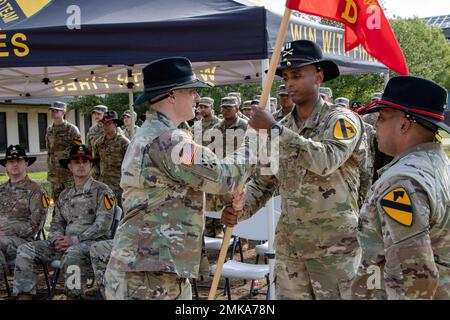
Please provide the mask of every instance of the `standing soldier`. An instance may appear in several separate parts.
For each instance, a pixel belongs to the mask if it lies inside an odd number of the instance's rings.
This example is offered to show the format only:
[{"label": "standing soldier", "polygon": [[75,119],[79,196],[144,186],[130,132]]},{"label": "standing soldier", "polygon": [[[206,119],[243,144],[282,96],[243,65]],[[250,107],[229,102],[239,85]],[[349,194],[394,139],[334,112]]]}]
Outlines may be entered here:
[{"label": "standing soldier", "polygon": [[98,105],[93,108],[93,109],[91,113],[94,117],[95,124],[89,128],[89,130],[86,136],[86,144],[89,149],[92,150],[95,141],[101,137],[103,135],[102,122],[101,122],[105,113],[108,111],[108,107],[107,107],[103,105]]},{"label": "standing soldier", "polygon": [[98,162],[98,170],[99,174],[97,180],[104,183],[110,187],[113,191],[117,200],[117,204],[121,207],[122,191],[120,187],[121,167],[123,159],[130,141],[120,133],[117,128],[123,125],[123,121],[118,118],[117,112],[111,110],[106,112],[102,120],[104,134],[99,139],[94,142],[93,151],[93,156]]},{"label": "standing soldier", "polygon": [[239,92],[231,92],[226,96],[228,97],[232,97],[236,99],[236,105],[238,109],[237,116],[247,121],[250,119],[242,113],[241,114],[240,108],[241,110],[242,100],[241,93]]},{"label": "standing soldier", "polygon": [[[347,109],[326,103],[319,95],[319,88],[322,82],[335,78],[340,74],[336,64],[330,60],[325,60],[320,47],[311,41],[301,40],[285,44],[280,65],[277,69],[277,75],[282,76],[287,89],[295,105],[294,110],[278,123],[268,111],[255,108],[249,125],[256,129],[271,129],[272,142],[278,135],[279,143],[279,169],[275,176],[257,174],[247,185],[247,195],[243,214],[247,217],[255,212],[268,201],[278,186],[282,201],[282,214],[277,226],[274,245],[276,253],[275,271],[276,299],[342,299],[350,297],[350,281],[355,275],[359,248],[356,237],[358,211],[359,165],[366,155],[366,142],[362,137],[363,129],[360,117]],[[233,209],[226,207],[222,216],[227,225],[232,225],[237,219]]]},{"label": "standing soldier", "polygon": [[350,109],[350,104],[349,99],[348,99],[344,97],[339,97],[335,99],[335,104],[345,108]]},{"label": "standing soldier", "polygon": [[392,78],[388,83],[381,98],[368,106],[361,112],[366,113],[379,112],[379,117],[375,124],[378,146],[381,151],[394,158],[391,163],[381,169],[379,179],[375,182],[359,215],[358,240],[362,249],[362,256],[357,276],[353,282],[352,291],[353,299],[450,299],[450,185],[449,160],[441,144],[434,139],[439,128],[450,133],[450,127],[443,122],[447,94],[446,90],[433,82],[425,79],[406,76]]},{"label": "standing soldier", "polygon": [[234,98],[232,97],[225,97],[221,99],[221,106],[223,117],[221,121],[214,126],[214,129],[218,129],[222,134],[222,144],[220,147],[220,142],[215,145],[215,151],[216,155],[220,158],[224,158],[228,155],[233,153],[242,143],[246,130],[247,130],[248,122],[242,118],[238,116],[238,110],[239,111]]},{"label": "standing soldier", "polygon": [[201,121],[196,122],[196,126],[193,128],[197,128],[197,124],[201,124],[202,135],[204,135],[206,131],[212,128],[218,123],[220,122],[220,119],[214,115],[214,101],[215,100],[210,97],[202,97],[199,102],[198,107],[200,109],[200,113],[202,117]]},{"label": "standing soldier", "polygon": [[0,160],[0,165],[6,167],[6,172],[10,180],[0,186],[0,270],[7,270],[8,265],[14,267],[17,247],[25,242],[32,241],[34,237],[43,225],[49,204],[49,199],[41,185],[31,180],[27,175],[27,167],[35,163],[36,157],[28,157],[22,147],[18,145],[11,145],[7,148],[5,158]]},{"label": "standing soldier", "polygon": [[252,100],[248,100],[243,102],[242,111],[243,114],[248,118],[252,117],[251,116],[252,108],[251,109]]},{"label": "standing soldier", "polygon": [[47,164],[48,175],[47,179],[51,183],[52,193],[52,198],[56,202],[62,190],[72,184],[73,180],[72,176],[68,170],[59,165],[59,160],[63,159],[67,157],[73,145],[81,145],[82,141],[81,140],[80,133],[77,127],[63,118],[67,110],[67,104],[62,102],[55,102],[49,109],[51,113],[53,124],[47,128],[46,135],[46,145],[48,153]]},{"label": "standing soldier", "polygon": [[[65,292],[69,299],[77,299],[83,297],[88,272],[91,268],[89,252],[90,246],[96,241],[110,238],[111,226],[114,214],[115,200],[109,187],[91,178],[90,173],[94,161],[88,148],[83,145],[73,147],[68,158],[60,160],[60,165],[70,170],[74,179],[74,184],[65,189],[61,194],[55,206],[55,213],[50,228],[49,239],[25,243],[18,247],[14,276],[13,294],[21,299],[29,299],[36,294],[36,287],[38,280],[38,261],[48,263],[56,259],[61,259],[61,269],[64,274]],[[81,277],[73,281],[69,281],[72,274]],[[74,285],[78,279],[80,286]]]},{"label": "standing soldier", "polygon": [[132,114],[131,110],[127,110],[122,114],[122,118],[124,123],[125,128],[124,129],[124,133],[125,137],[129,139],[131,141],[138,128],[139,130],[139,126],[135,125],[134,124],[133,134],[131,134],[131,127],[135,122],[137,118],[137,114],[134,110]]},{"label": "standing soldier", "polygon": [[320,87],[319,89],[319,93],[323,100],[331,104],[333,104],[333,94],[331,88],[327,87]]},{"label": "standing soldier", "polygon": [[[180,123],[193,117],[193,108],[199,100],[196,88],[209,86],[195,78],[190,62],[187,58],[175,57],[153,61],[143,69],[145,93],[139,97],[135,104],[148,101],[150,107],[153,111],[140,128],[129,147],[123,163],[121,185],[124,190],[124,206],[125,216],[120,225],[114,240],[114,245],[105,275],[106,299],[191,299],[191,287],[188,278],[197,278],[199,267],[204,219],[202,208],[202,192],[221,194],[231,191],[234,184],[238,184],[247,167],[239,154],[237,164],[224,164],[207,148],[195,143],[188,132],[176,128]],[[249,151],[247,145],[238,151],[244,153]]]},{"label": "standing soldier", "polygon": [[288,93],[284,84],[283,84],[279,86],[279,94],[280,104],[281,108],[273,114],[273,118],[274,117],[276,121],[280,121],[282,119],[288,114],[291,112],[294,107],[294,104]]}]

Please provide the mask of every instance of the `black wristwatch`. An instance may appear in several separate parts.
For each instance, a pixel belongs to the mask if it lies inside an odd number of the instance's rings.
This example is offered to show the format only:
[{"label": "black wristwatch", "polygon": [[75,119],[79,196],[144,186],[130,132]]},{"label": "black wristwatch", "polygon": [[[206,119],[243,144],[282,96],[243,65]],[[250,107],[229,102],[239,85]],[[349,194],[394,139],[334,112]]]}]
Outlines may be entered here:
[{"label": "black wristwatch", "polygon": [[271,134],[280,135],[282,134],[283,130],[284,127],[280,124],[278,123],[274,123],[271,128]]}]

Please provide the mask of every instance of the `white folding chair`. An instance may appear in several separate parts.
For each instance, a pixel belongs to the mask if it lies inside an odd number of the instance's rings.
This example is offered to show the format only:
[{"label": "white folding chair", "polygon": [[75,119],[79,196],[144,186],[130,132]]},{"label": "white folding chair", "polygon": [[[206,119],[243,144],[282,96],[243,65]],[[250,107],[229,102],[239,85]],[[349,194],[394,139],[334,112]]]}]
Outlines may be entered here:
[{"label": "white folding chair", "polygon": [[[229,278],[241,279],[246,280],[251,280],[252,284],[250,294],[252,293],[254,281],[265,277],[268,282],[269,264],[253,264],[241,262],[234,260],[230,260],[224,263],[221,276],[225,278],[228,296],[228,299],[231,300],[231,292],[229,282]],[[268,211],[267,207],[263,207],[249,219],[239,222],[233,229],[232,233],[234,237],[244,238],[249,240],[264,241],[268,240],[269,236],[268,231]],[[274,210],[275,227],[278,222],[281,212]],[[216,265],[211,266],[211,273],[214,274],[216,270]]]}]

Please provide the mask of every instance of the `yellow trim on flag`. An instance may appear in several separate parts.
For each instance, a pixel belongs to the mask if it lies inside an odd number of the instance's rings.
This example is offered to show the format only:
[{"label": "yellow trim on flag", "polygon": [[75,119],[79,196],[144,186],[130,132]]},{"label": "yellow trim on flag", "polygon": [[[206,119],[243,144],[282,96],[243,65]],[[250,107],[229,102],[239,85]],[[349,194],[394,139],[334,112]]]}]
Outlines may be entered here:
[{"label": "yellow trim on flag", "polygon": [[33,15],[41,10],[53,0],[16,0],[17,3],[22,10],[24,14],[25,14],[27,18]]}]

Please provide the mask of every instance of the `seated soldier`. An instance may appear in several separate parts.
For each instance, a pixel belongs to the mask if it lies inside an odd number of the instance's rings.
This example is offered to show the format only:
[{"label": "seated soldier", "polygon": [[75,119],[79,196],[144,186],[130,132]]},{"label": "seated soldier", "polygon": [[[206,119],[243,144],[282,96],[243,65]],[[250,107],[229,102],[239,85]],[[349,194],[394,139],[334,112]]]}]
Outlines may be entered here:
[{"label": "seated soldier", "polygon": [[48,263],[55,259],[61,259],[61,268],[65,276],[65,293],[69,299],[77,299],[83,297],[86,280],[86,274],[91,268],[89,251],[92,244],[96,241],[108,239],[115,209],[115,200],[109,187],[91,178],[90,173],[94,160],[90,151],[85,145],[73,146],[68,159],[59,160],[62,166],[69,169],[74,179],[74,185],[63,190],[55,207],[55,212],[50,228],[49,240],[29,242],[20,246],[17,251],[16,264],[14,274],[13,295],[23,299],[30,299],[32,295],[36,294],[36,287],[38,280],[37,261]]},{"label": "seated soldier", "polygon": [[44,222],[49,203],[49,199],[41,185],[31,180],[27,175],[27,166],[33,165],[37,157],[28,157],[23,148],[18,145],[10,145],[7,149],[5,158],[0,160],[0,165],[6,167],[6,172],[10,180],[0,186],[0,270],[8,270],[8,266],[13,268],[17,247],[24,243],[32,240],[42,226]]}]

